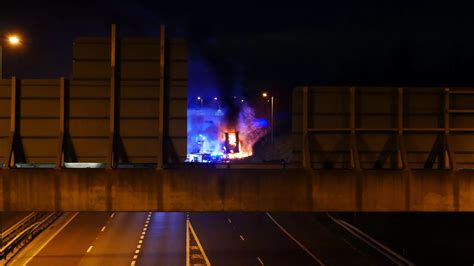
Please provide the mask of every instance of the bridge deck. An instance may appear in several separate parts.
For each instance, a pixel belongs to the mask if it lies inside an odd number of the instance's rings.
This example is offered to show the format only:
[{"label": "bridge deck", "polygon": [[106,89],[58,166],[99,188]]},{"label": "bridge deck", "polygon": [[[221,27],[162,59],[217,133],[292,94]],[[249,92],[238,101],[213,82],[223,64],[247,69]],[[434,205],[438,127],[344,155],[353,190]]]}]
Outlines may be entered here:
[{"label": "bridge deck", "polygon": [[165,170],[143,169],[61,169],[11,169],[0,171],[0,211],[178,211],[358,211],[474,211],[474,172],[470,170],[321,170],[283,169],[171,169]]}]

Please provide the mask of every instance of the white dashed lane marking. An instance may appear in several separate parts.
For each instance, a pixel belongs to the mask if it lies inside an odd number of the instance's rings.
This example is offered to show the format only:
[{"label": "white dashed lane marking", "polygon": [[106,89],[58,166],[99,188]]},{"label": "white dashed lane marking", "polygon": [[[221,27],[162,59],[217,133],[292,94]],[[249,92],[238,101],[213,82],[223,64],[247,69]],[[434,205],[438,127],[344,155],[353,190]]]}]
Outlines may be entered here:
[{"label": "white dashed lane marking", "polygon": [[148,212],[148,214],[142,231],[139,239],[138,244],[135,251],[133,258],[131,262],[131,266],[133,266],[135,265],[138,258],[138,255],[142,246],[144,237],[145,237],[148,227],[151,217],[152,212]]}]

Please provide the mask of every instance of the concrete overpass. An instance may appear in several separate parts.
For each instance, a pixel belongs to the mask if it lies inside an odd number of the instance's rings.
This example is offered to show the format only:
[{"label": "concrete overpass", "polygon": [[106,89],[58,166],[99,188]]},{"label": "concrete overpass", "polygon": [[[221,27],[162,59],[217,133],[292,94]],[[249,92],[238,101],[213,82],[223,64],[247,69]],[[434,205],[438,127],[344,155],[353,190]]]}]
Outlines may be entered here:
[{"label": "concrete overpass", "polygon": [[165,170],[143,169],[66,169],[62,170],[48,169],[16,169],[0,171],[0,211],[197,211],[351,211],[474,211],[474,171],[466,170],[445,171],[435,170],[314,170],[292,169],[206,169],[173,169]]},{"label": "concrete overpass", "polygon": [[[0,80],[0,163],[4,166],[0,173],[0,211],[74,211],[295,211],[474,211],[473,167],[474,163],[474,88],[298,87],[293,92],[292,131],[294,142],[291,169],[269,169],[264,165],[254,166],[250,169],[235,169],[243,166],[231,165],[229,170],[183,164],[187,151],[187,50],[185,41],[165,37],[165,28],[161,28],[160,39],[121,38],[113,25],[110,38],[76,38],[74,46],[73,79],[25,80],[14,78]],[[105,169],[65,169],[66,163],[100,163]],[[18,169],[20,165],[41,166],[46,164],[55,169]],[[132,169],[122,169],[121,165],[130,165]]]}]

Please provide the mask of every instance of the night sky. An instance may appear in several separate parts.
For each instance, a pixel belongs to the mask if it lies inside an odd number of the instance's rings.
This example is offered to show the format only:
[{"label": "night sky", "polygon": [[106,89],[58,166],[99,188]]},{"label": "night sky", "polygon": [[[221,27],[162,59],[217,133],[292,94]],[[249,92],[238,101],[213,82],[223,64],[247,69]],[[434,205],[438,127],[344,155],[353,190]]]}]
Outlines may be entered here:
[{"label": "night sky", "polygon": [[159,36],[159,24],[165,23],[170,34],[188,39],[190,47],[190,95],[197,89],[207,87],[218,90],[229,87],[246,97],[257,94],[263,88],[268,88],[281,95],[287,95],[294,86],[303,84],[360,85],[474,85],[473,69],[474,65],[474,2],[454,5],[449,1],[440,2],[426,1],[377,1],[370,2],[352,1],[312,1],[311,5],[290,6],[288,2],[284,4],[248,4],[224,1],[213,5],[198,1],[191,3],[171,1],[128,1],[106,2],[81,1],[72,3],[44,1],[28,2],[22,0],[3,5],[0,11],[0,32],[20,32],[28,41],[23,49],[5,49],[4,68],[5,76],[15,75],[25,78],[71,76],[72,39],[76,36],[108,36],[111,22],[117,22],[121,36]]}]

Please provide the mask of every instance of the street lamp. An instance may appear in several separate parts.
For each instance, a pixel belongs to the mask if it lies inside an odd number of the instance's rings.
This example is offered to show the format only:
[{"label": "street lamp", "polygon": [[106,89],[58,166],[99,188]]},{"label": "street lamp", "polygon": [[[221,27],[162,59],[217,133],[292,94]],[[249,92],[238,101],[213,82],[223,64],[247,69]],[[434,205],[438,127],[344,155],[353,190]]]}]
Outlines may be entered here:
[{"label": "street lamp", "polygon": [[10,35],[8,38],[8,43],[14,46],[17,45],[21,44],[20,43],[20,38],[16,35]]},{"label": "street lamp", "polygon": [[198,102],[199,100],[201,104],[201,109],[203,106],[203,98],[199,96],[197,98]]},{"label": "street lamp", "polygon": [[267,98],[270,97],[271,117],[270,123],[271,125],[271,143],[273,144],[274,135],[273,130],[274,132],[274,99],[273,95],[270,96],[267,92],[263,92],[262,95],[263,98]]},{"label": "street lamp", "polygon": [[17,35],[13,34],[8,36],[4,39],[3,37],[0,41],[0,80],[3,79],[3,44],[4,42],[8,45],[13,47],[18,46],[21,44],[21,38]]},{"label": "street lamp", "polygon": [[218,97],[214,97],[213,99],[217,102],[218,106],[218,110],[222,109],[221,108],[219,100],[218,102]]}]

